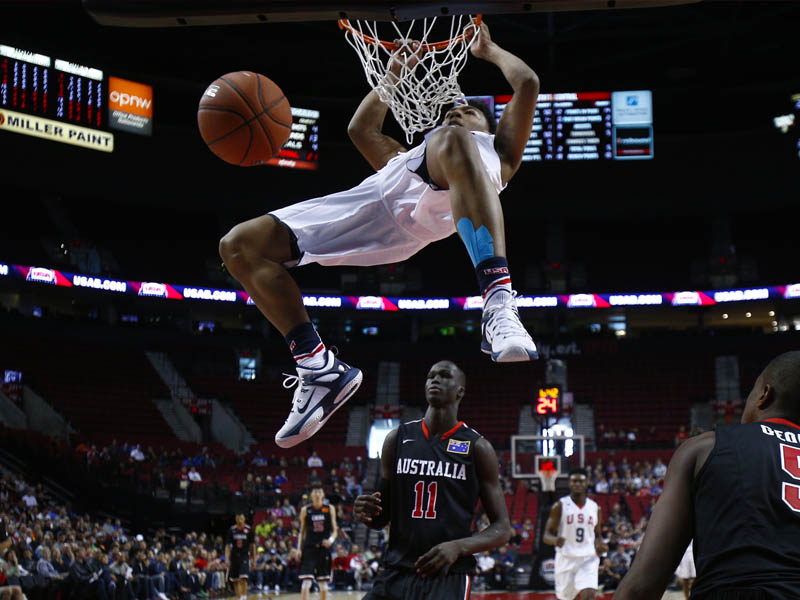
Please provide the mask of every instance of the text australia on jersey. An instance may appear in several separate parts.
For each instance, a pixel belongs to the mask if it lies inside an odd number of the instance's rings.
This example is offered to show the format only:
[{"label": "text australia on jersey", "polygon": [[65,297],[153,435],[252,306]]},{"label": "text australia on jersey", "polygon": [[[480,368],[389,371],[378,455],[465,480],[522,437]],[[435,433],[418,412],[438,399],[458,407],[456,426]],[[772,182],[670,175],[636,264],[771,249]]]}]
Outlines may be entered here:
[{"label": "text australia on jersey", "polygon": [[449,478],[459,480],[466,480],[466,465],[447,461],[443,461],[403,458],[397,460],[397,474],[405,474]]}]

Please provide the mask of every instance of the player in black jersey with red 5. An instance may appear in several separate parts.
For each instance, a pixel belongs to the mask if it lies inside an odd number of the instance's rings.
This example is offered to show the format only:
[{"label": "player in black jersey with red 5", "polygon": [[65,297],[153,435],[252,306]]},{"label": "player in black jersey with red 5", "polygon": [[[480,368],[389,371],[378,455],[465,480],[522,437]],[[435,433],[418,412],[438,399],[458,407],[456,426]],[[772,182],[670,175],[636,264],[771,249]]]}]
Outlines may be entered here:
[{"label": "player in black jersey with red 5", "polygon": [[740,425],[723,426],[684,442],[674,454],[667,473],[664,490],[652,513],[642,545],[629,572],[614,595],[615,600],[659,600],[690,540],[694,537],[694,556],[697,576],[691,594],[692,600],[797,600],[800,596],[800,352],[788,352],[770,362],[758,378],[748,397]]},{"label": "player in black jersey with red 5", "polygon": [[225,548],[226,562],[229,566],[228,577],[233,583],[237,600],[246,600],[247,594],[247,586],[249,571],[249,561],[251,556],[255,556],[254,534],[250,526],[246,524],[245,514],[237,514],[235,518],[236,524],[229,529]]},{"label": "player in black jersey with red 5", "polygon": [[312,580],[316,579],[320,588],[320,600],[327,600],[328,583],[331,578],[331,548],[338,535],[338,526],[334,507],[324,504],[325,496],[324,491],[321,485],[314,485],[311,490],[311,504],[302,507],[299,516],[301,528],[298,538],[298,550],[301,556],[299,575],[301,582],[301,600],[309,600]]},{"label": "player in black jersey with red 5", "polygon": [[[425,396],[429,406],[423,419],[403,424],[389,433],[383,445],[382,458],[382,479],[379,492],[359,496],[354,503],[354,517],[377,530],[390,523],[389,540],[382,570],[376,576],[372,590],[363,600],[469,599],[472,573],[476,564],[472,554],[504,545],[510,538],[511,530],[505,502],[498,478],[498,462],[494,449],[488,441],[457,418],[457,409],[465,393],[465,377],[460,368],[448,361],[441,361],[430,367],[425,386]],[[476,506],[480,498],[491,525],[472,536],[471,526]]]}]

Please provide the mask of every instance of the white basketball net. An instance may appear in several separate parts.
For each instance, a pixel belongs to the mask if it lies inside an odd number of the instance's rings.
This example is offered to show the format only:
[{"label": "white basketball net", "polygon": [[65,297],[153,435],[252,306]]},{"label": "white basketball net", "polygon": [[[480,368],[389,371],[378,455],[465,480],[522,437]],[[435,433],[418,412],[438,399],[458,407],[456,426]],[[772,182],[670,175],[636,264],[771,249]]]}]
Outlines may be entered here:
[{"label": "white basketball net", "polygon": [[[383,102],[388,105],[395,118],[405,132],[408,144],[412,143],[414,133],[426,131],[438,124],[442,106],[466,101],[456,79],[466,63],[470,47],[479,31],[479,27],[469,15],[450,16],[450,39],[435,44],[428,42],[428,36],[432,33],[438,17],[411,20],[406,32],[402,31],[396,22],[391,22],[395,33],[391,39],[420,41],[423,51],[418,53],[419,62],[409,67],[409,60],[413,58],[408,50],[403,54],[391,44],[381,43],[377,28],[378,23],[374,21],[340,21],[348,42],[356,51],[360,59],[369,84]],[[402,65],[398,76],[387,74],[393,58]]]},{"label": "white basketball net", "polygon": [[558,470],[540,470],[538,473],[539,480],[540,478],[541,491],[546,492],[555,492],[556,481],[558,474]]}]

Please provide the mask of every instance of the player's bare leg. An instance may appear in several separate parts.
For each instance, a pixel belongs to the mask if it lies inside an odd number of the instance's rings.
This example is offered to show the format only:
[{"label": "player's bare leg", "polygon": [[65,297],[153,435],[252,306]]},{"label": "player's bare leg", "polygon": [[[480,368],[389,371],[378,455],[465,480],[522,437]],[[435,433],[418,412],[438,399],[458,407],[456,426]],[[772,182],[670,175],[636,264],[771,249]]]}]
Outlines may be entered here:
[{"label": "player's bare leg", "polygon": [[595,600],[596,596],[596,590],[588,588],[581,590],[575,598],[575,600]]},{"label": "player's bare leg", "polygon": [[503,214],[499,196],[484,167],[476,144],[469,130],[458,126],[446,126],[433,133],[427,143],[426,156],[428,171],[433,181],[440,187],[449,189],[454,222],[472,260],[484,300],[483,333],[482,349],[498,362],[513,362],[534,360],[539,357],[535,345],[520,321],[512,289],[506,254]]},{"label": "player's bare leg", "polygon": [[219,252],[228,270],[243,286],[263,315],[285,336],[294,328],[304,323],[311,323],[303,304],[301,293],[296,283],[283,264],[291,260],[291,243],[288,231],[270,216],[262,216],[237,225],[220,241]]},{"label": "player's bare leg", "polygon": [[[292,260],[292,244],[288,229],[270,216],[263,216],[237,225],[220,241],[219,252],[228,270],[242,285],[262,313],[284,336],[297,364],[297,376],[288,376],[283,386],[290,387],[301,382],[295,390],[292,409],[285,423],[275,436],[276,444],[282,447],[291,447],[313,436],[339,407],[358,389],[362,379],[360,370],[353,368],[338,360],[333,352],[326,349],[309,318],[304,306],[299,288],[283,264]],[[308,401],[319,387],[326,391],[313,406],[307,407]],[[306,407],[301,414],[296,408],[301,405]]]}]

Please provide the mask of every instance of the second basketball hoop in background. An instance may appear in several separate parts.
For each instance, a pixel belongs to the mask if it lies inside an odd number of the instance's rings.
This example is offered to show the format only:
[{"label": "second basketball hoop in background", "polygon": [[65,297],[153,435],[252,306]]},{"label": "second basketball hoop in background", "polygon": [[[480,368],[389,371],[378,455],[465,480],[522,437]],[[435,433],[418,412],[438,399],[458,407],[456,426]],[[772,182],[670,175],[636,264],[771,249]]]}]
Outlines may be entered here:
[{"label": "second basketball hoop in background", "polygon": [[212,152],[227,162],[240,166],[250,166],[263,164],[278,153],[290,136],[292,122],[291,107],[280,87],[264,75],[247,71],[239,71],[223,75],[207,87],[200,101],[198,111],[198,126],[202,137]]}]

